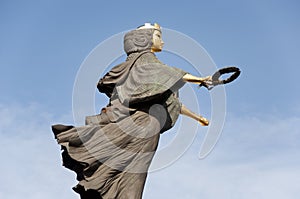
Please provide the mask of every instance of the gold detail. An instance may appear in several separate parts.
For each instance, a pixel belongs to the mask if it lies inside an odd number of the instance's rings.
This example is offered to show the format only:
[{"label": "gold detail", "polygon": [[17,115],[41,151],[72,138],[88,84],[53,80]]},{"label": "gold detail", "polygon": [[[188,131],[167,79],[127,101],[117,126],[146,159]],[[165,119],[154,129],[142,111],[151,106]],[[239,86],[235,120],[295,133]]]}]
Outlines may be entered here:
[{"label": "gold detail", "polygon": [[137,28],[138,29],[154,29],[160,31],[161,31],[161,28],[159,24],[155,23],[153,25],[150,23],[145,23],[144,25]]}]

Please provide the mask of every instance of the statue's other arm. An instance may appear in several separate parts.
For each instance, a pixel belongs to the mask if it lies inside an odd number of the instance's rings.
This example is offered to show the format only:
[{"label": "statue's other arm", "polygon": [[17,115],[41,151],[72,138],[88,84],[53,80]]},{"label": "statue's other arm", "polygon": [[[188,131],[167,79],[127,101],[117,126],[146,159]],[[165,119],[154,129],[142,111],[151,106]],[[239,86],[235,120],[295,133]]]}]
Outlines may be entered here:
[{"label": "statue's other arm", "polygon": [[180,114],[187,116],[196,120],[203,126],[207,126],[209,125],[209,121],[207,119],[200,115],[198,115],[195,113],[191,111],[186,107],[182,104],[181,107]]}]

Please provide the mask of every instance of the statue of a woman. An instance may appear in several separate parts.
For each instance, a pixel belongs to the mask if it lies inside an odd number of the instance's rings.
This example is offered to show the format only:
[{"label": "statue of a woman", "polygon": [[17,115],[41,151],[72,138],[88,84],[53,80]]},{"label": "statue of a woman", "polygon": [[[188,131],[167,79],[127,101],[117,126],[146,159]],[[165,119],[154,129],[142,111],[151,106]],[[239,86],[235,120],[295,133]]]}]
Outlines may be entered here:
[{"label": "statue of a woman", "polygon": [[194,76],[177,68],[171,67],[164,64],[157,59],[154,53],[162,50],[163,45],[161,29],[158,24],[151,25],[147,23],[140,27],[127,33],[124,38],[124,49],[127,54],[126,61],[112,68],[99,82],[97,86],[99,91],[106,94],[110,99],[108,104],[99,115],[87,117],[85,126],[78,127],[61,125],[53,125],[52,129],[58,142],[62,147],[63,165],[76,172],[79,183],[74,189],[82,198],[105,199],[141,199],[148,169],[157,147],[160,135],[174,125],[179,115],[183,114],[192,117],[204,125],[208,125],[208,120],[203,117],[193,113],[180,103],[177,92],[186,82],[211,84],[211,76],[203,78]]}]

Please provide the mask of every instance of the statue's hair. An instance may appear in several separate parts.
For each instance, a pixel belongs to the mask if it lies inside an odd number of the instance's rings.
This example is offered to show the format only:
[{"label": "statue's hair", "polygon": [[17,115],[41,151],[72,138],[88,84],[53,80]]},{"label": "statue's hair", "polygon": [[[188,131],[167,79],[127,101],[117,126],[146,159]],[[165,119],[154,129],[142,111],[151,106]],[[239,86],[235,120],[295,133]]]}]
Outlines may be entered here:
[{"label": "statue's hair", "polygon": [[124,50],[127,54],[128,55],[131,53],[136,52],[140,52],[149,50],[150,51],[153,44],[152,40],[153,36],[154,29],[135,29],[137,30],[133,30],[125,34],[124,39]]}]

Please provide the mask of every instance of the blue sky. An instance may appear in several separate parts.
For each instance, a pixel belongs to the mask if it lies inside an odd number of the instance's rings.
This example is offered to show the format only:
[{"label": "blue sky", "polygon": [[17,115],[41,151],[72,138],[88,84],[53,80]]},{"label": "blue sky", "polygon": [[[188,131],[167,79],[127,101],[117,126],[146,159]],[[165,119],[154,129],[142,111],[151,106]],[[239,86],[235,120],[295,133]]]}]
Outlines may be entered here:
[{"label": "blue sky", "polygon": [[[300,5],[298,1],[186,1],[182,2],[166,1],[151,1],[146,2],[134,1],[119,2],[111,1],[0,1],[0,67],[0,87],[2,94],[0,100],[0,137],[2,148],[0,152],[6,163],[0,166],[5,184],[0,187],[0,198],[20,198],[26,195],[29,199],[42,198],[77,198],[70,188],[76,184],[73,174],[60,166],[59,148],[52,137],[50,125],[57,122],[72,123],[72,91],[77,72],[84,59],[98,44],[113,35],[136,27],[146,22],[158,22],[161,26],[181,32],[192,38],[204,47],[219,68],[228,65],[238,65],[242,71],[241,78],[226,87],[227,105],[227,117],[221,138],[211,154],[201,161],[197,158],[199,147],[204,138],[205,128],[199,128],[199,132],[190,148],[180,159],[170,166],[157,172],[150,173],[144,193],[144,198],[231,198],[298,198],[300,181],[300,145],[299,141],[300,135],[298,125],[300,120],[299,87],[297,82],[299,73],[300,33],[299,9]],[[200,103],[205,113],[209,115],[209,102],[207,94],[203,94],[205,99]],[[163,62],[184,69],[188,67],[178,65],[162,53],[161,57]],[[161,145],[174,137],[174,131],[163,135]],[[185,126],[195,121],[179,119]]]}]

